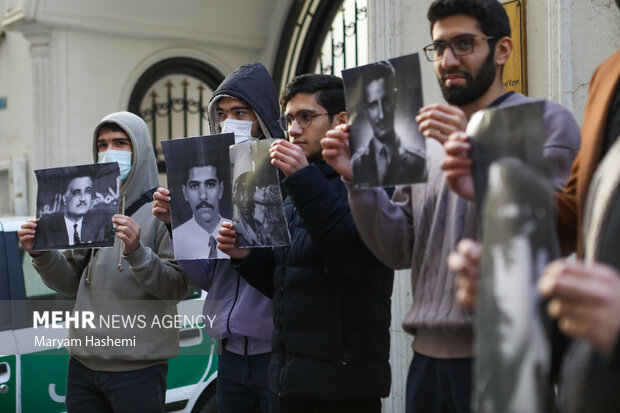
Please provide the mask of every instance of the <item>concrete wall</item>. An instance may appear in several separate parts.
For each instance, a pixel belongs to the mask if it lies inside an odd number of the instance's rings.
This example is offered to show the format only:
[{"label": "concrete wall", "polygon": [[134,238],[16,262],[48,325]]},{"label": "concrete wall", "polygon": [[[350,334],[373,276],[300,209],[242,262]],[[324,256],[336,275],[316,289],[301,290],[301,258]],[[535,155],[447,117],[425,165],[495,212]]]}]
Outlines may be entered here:
[{"label": "concrete wall", "polygon": [[92,128],[105,114],[127,108],[130,92],[141,74],[153,64],[170,57],[190,57],[206,62],[225,75],[244,63],[260,61],[270,68],[275,58],[281,29],[291,0],[260,0],[248,2],[242,0],[218,1],[186,0],[181,3],[162,0],[112,0],[104,2],[85,2],[77,0],[0,0],[0,16],[6,36],[0,43],[0,97],[7,97],[7,109],[0,110],[0,143],[3,148],[0,161],[19,156],[27,156],[29,207],[27,213],[34,214],[35,188],[33,169],[91,162]]}]

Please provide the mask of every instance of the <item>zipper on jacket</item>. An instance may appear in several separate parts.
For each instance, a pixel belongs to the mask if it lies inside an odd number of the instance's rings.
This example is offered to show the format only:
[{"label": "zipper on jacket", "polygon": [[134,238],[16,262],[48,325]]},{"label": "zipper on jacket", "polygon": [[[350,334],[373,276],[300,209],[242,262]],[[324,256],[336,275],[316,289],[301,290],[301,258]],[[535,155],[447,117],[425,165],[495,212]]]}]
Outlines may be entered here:
[{"label": "zipper on jacket", "polygon": [[235,297],[227,318],[227,330],[229,334],[233,334],[232,333],[230,329],[230,321],[232,314],[233,311],[236,305],[238,298],[240,286],[240,276],[237,272],[237,282],[236,286]]},{"label": "zipper on jacket", "polygon": [[246,336],[244,336],[244,355],[247,356],[248,356],[248,345],[249,345],[248,341],[248,337]]}]

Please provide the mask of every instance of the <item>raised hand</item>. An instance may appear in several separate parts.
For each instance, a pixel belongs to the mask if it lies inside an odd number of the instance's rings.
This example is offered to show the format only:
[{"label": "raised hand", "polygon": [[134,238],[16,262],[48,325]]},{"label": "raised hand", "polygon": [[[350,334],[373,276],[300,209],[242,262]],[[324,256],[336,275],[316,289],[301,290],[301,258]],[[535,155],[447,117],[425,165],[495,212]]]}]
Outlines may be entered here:
[{"label": "raised hand", "polygon": [[453,132],[461,131],[465,132],[467,125],[467,118],[464,112],[459,108],[440,103],[428,105],[421,108],[419,113],[415,118],[423,135],[428,138],[434,138],[443,144]]},{"label": "raised hand", "polygon": [[154,216],[166,224],[170,224],[171,222],[170,206],[169,203],[170,201],[169,190],[163,187],[159,187],[153,195],[153,205],[152,212]]},{"label": "raised hand", "polygon": [[18,231],[17,234],[21,245],[28,254],[34,257],[39,256],[44,252],[41,251],[32,251],[34,244],[34,239],[36,231],[37,221],[36,219],[29,219],[24,223]]},{"label": "raised hand", "polygon": [[587,341],[602,354],[611,355],[615,347],[620,331],[620,274],[615,268],[601,264],[586,265],[581,262],[574,262],[570,263],[564,260],[556,260],[547,266],[538,284],[538,290],[543,297],[550,299],[547,310],[550,317],[558,320],[560,330],[569,336],[581,338]]},{"label": "raised hand", "polygon": [[446,153],[442,163],[442,169],[444,170],[447,183],[451,190],[461,196],[473,202],[475,198],[474,182],[472,175],[472,160],[469,156],[469,152],[471,148],[470,139],[464,132],[453,132],[443,144]]},{"label": "raised hand", "polygon": [[246,248],[239,248],[233,223],[229,221],[224,221],[221,226],[219,230],[219,235],[216,239],[218,243],[218,248],[223,252],[228,255],[232,258],[239,259],[243,259],[247,257],[252,249]]},{"label": "raised hand", "polygon": [[120,214],[115,214],[112,221],[116,229],[116,235],[120,240],[124,242],[123,255],[129,255],[134,252],[140,246],[140,234],[141,230],[139,224],[134,220],[128,216]]},{"label": "raised hand", "polygon": [[353,177],[351,163],[351,159],[349,143],[349,124],[342,124],[333,129],[328,131],[325,136],[321,141],[321,145],[323,149],[322,154],[325,161],[338,173],[347,181],[352,181]]}]

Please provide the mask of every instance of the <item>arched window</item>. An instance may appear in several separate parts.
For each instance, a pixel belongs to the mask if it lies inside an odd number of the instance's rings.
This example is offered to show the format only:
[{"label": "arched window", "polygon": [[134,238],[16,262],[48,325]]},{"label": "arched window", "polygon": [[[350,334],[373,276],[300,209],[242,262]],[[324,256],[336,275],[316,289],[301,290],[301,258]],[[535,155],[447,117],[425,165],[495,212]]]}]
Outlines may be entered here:
[{"label": "arched window", "polygon": [[356,66],[368,63],[368,15],[367,0],[305,0],[293,2],[283,33],[273,73],[274,80],[281,90],[295,75],[306,73],[325,73],[339,76],[342,69]]},{"label": "arched window", "polygon": [[211,66],[199,60],[185,57],[178,57],[164,60],[157,63],[146,70],[136,83],[130,97],[128,110],[142,117],[149,127],[160,173],[165,172],[165,167],[163,153],[161,149],[161,141],[181,137],[204,135],[209,133],[207,106],[212,93],[225,77]]}]

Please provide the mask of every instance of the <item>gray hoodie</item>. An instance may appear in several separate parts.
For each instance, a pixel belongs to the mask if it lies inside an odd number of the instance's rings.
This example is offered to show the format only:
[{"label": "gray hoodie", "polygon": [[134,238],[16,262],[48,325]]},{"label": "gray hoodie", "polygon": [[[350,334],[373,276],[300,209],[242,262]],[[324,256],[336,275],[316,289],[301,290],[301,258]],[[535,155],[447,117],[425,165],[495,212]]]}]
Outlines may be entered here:
[{"label": "gray hoodie", "polygon": [[[178,355],[178,328],[166,328],[162,322],[171,321],[176,315],[176,303],[184,297],[188,288],[188,280],[174,260],[167,230],[162,222],[151,214],[151,202],[146,202],[130,216],[140,225],[140,245],[131,255],[121,257],[122,270],[118,268],[121,241],[116,237],[114,247],[99,249],[94,255],[92,250],[48,251],[33,259],[33,264],[47,286],[60,293],[76,297],[74,311],[89,311],[95,314],[94,327],[70,325],[69,338],[74,340],[67,347],[70,354],[91,369],[103,371],[123,371],[134,370],[166,362],[168,358]],[[125,196],[127,208],[146,192],[159,185],[156,163],[148,129],[143,120],[130,112],[118,112],[106,116],[95,129],[93,141],[93,158],[97,161],[96,139],[102,122],[112,122],[121,127],[130,137],[133,148],[132,169],[121,190],[121,197]],[[133,328],[123,325],[122,319],[135,321]]]}]

